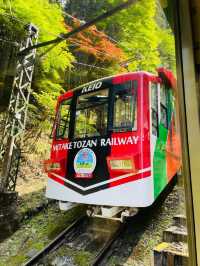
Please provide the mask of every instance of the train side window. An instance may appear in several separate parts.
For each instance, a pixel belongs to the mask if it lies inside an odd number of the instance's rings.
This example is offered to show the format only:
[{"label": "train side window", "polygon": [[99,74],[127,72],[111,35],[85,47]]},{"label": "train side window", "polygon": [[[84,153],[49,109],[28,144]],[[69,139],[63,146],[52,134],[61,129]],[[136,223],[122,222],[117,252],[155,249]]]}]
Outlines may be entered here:
[{"label": "train side window", "polygon": [[158,136],[158,89],[157,84],[153,83],[151,85],[151,101],[152,105],[151,109],[152,119],[152,134],[156,136]]},{"label": "train side window", "polygon": [[69,130],[70,113],[71,99],[70,100],[66,100],[62,101],[59,107],[59,108],[56,120],[56,139],[63,139],[68,138]]},{"label": "train side window", "polygon": [[136,130],[137,110],[137,81],[129,81],[124,84],[114,88],[114,98],[113,127],[113,131],[118,132],[122,132],[127,131]]},{"label": "train side window", "polygon": [[168,128],[168,124],[167,111],[167,107],[168,103],[167,98],[167,91],[166,87],[162,86],[161,85],[160,94],[160,106],[161,120],[161,124],[166,128]]}]

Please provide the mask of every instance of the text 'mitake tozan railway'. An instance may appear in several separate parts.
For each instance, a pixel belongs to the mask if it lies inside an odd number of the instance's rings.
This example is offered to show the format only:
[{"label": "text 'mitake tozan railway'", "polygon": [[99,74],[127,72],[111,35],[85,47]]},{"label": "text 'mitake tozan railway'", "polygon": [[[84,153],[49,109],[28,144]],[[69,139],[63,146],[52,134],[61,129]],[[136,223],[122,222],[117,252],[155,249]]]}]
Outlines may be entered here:
[{"label": "text 'mitake tozan railway'", "polygon": [[157,75],[146,72],[137,72],[122,74],[94,81],[67,92],[59,97],[56,112],[56,116],[52,132],[53,139],[50,158],[44,165],[48,174],[48,180],[46,196],[60,201],[60,208],[66,210],[78,204],[88,204],[88,215],[123,220],[123,217],[134,215],[137,208],[150,206],[180,169],[181,163],[180,141],[177,127],[176,96],[176,81],[172,73],[164,68],[160,68]]}]

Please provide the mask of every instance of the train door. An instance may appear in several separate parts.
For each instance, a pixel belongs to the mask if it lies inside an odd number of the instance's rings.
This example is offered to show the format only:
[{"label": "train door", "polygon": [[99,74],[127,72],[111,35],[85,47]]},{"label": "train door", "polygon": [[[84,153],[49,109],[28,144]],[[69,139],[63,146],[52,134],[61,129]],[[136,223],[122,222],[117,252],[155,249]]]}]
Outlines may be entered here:
[{"label": "train door", "polygon": [[154,198],[158,198],[157,197],[166,185],[168,181],[167,177],[166,154],[166,149],[168,134],[168,124],[169,126],[168,117],[168,113],[169,109],[168,102],[168,89],[164,86],[158,83],[150,83],[151,97],[151,122],[152,126],[151,135],[151,149],[152,153],[151,158],[153,171],[154,185]]}]

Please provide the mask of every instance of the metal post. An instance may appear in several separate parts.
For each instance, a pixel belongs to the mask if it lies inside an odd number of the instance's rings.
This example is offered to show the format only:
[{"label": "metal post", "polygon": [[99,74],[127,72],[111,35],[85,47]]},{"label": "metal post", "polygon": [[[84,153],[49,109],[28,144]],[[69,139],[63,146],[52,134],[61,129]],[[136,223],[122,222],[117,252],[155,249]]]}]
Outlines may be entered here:
[{"label": "metal post", "polygon": [[[0,191],[6,191],[4,190],[14,191],[15,189],[18,170],[21,151],[20,149],[23,139],[23,134],[25,129],[27,113],[31,89],[31,85],[34,68],[35,59],[36,53],[36,49],[34,49],[23,55],[19,56],[16,69],[16,73],[13,84],[8,110],[8,112],[3,135],[0,147],[0,158],[2,162],[2,172],[0,182]],[[25,28],[27,31],[27,35],[25,39],[22,43],[20,47],[20,52],[29,47],[33,45],[37,44],[38,36],[38,30],[33,24],[28,24]]]},{"label": "metal post", "polygon": [[199,159],[200,143],[200,113],[199,92],[197,76],[198,66],[195,64],[197,59],[194,48],[195,47],[194,36],[195,28],[198,24],[192,26],[192,22],[193,16],[191,12],[191,0],[173,0],[174,19],[175,27],[177,68],[178,86],[178,95],[180,102],[179,108],[180,110],[180,114],[183,163],[183,172],[185,191],[188,234],[189,254],[189,265],[193,266],[200,265],[200,206],[200,181],[199,177],[200,169]]}]

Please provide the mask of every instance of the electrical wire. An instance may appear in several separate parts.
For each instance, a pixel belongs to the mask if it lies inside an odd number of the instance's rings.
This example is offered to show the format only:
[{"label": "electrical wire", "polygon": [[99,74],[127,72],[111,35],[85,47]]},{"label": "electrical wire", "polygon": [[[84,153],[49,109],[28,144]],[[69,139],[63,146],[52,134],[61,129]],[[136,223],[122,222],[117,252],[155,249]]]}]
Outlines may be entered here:
[{"label": "electrical wire", "polygon": [[[104,52],[102,52],[96,49],[96,48],[92,46],[88,46],[81,44],[83,43],[75,42],[70,40],[70,42],[75,44],[78,45],[82,45],[84,47],[91,48],[97,51],[97,53],[105,55],[103,54],[105,54],[110,57],[119,60],[119,58],[115,56],[114,56],[111,54]],[[16,21],[20,22],[23,25],[27,24],[27,22],[17,18],[17,17],[12,15],[8,13],[2,13],[4,14],[0,14],[0,15],[5,16],[6,16],[10,17]],[[57,37],[59,36],[53,33],[48,31],[42,30],[42,32],[44,32],[49,33],[47,34]],[[61,37],[64,41],[66,39],[61,36],[63,35],[60,35],[60,39]],[[72,16],[68,14],[68,15],[72,17]],[[50,50],[52,49],[51,47]],[[48,48],[47,50],[49,50]],[[45,53],[46,55],[46,52]]]},{"label": "electrical wire", "polygon": [[[27,24],[27,21],[23,20],[20,19],[13,15],[13,13],[8,13],[4,12],[3,14],[0,14],[1,16],[5,16],[10,17],[14,20],[20,22],[23,26]],[[102,31],[100,31],[96,29],[97,32],[102,33],[106,36],[105,37],[122,47],[124,46],[123,44],[116,40],[112,37],[107,34],[106,34]],[[75,17],[64,11],[62,11],[62,13],[73,19],[80,21],[78,22],[83,22],[83,21]],[[42,32],[49,33],[47,34],[51,35],[55,37],[58,37],[58,35],[49,31],[42,29]],[[65,38],[62,37],[62,35],[60,35],[60,39],[61,37],[64,41]],[[133,49],[129,48],[126,47],[127,50],[131,50]],[[39,25],[38,25],[39,27],[41,26]]]},{"label": "electrical wire", "polygon": [[118,62],[119,60],[120,59],[116,56],[113,56],[110,52],[110,54],[106,52],[102,52],[95,48],[96,47],[85,45],[81,43],[70,40],[70,42],[74,44],[81,45],[83,47],[90,48],[94,49],[97,53],[104,55],[106,55],[112,58],[117,59]]},{"label": "electrical wire", "polygon": [[[118,62],[119,58],[108,53],[104,52],[102,52],[92,46],[88,46],[81,44],[83,43],[77,42],[70,40],[70,43],[72,43],[76,45],[77,47],[77,45],[81,45],[82,47],[91,48],[95,50],[96,52],[97,53],[101,55],[105,55],[106,54],[107,56],[117,60]],[[20,19],[19,19],[16,17],[7,13],[3,13],[5,14],[0,14],[1,15],[3,15],[8,16],[24,25],[28,23],[24,21]],[[103,69],[101,70],[106,70],[105,68],[97,67],[99,66],[94,67],[94,65],[90,65],[86,64],[79,62],[81,63],[75,63],[77,64],[90,67],[94,68]],[[54,45],[48,48],[47,51],[46,51],[40,55],[38,56],[41,57],[42,57],[56,45],[54,43]],[[52,33],[52,32],[48,32],[48,34],[56,36],[58,36]],[[16,46],[21,44],[18,43],[12,42],[11,42],[10,43],[16,44]],[[7,42],[9,42],[10,41],[4,40],[2,40],[2,41]],[[43,30],[42,30],[43,32],[45,31]],[[1,42],[1,39],[0,40]]]},{"label": "electrical wire", "polygon": [[[111,72],[111,70],[102,67],[98,67],[98,66],[75,61],[75,62],[72,63],[75,64],[87,67],[103,70],[109,72]],[[101,54],[105,54],[110,57],[118,59],[118,58],[112,55],[105,52],[102,52],[98,50],[91,46],[84,46],[83,44],[76,42],[70,40],[71,43],[85,47],[94,49],[97,53]],[[20,22],[20,23],[24,25],[28,24],[24,21],[20,19],[19,19],[15,16],[13,16],[10,0],[9,0],[10,8],[10,14],[5,13],[0,15],[7,16],[9,16],[16,21]],[[120,43],[113,38],[109,36],[103,32],[97,30],[95,31],[105,35],[106,38],[115,43],[121,46],[122,46]],[[61,34],[58,36],[48,31],[49,34],[58,38],[55,39],[65,40],[66,38],[61,35]],[[0,41],[3,42],[11,43],[16,46],[20,45],[16,42],[13,42],[8,40],[2,39],[0,37]],[[68,16],[81,22],[80,20],[72,16],[66,12],[61,12]],[[85,25],[90,24],[90,22],[88,23],[84,23],[82,26],[83,29]],[[43,30],[41,31],[43,32],[47,32],[47,31]],[[129,1],[126,3],[130,2],[134,2],[132,1]],[[63,34],[66,36],[69,34]],[[46,49],[48,50],[52,49],[51,47],[50,49]],[[76,30],[77,29],[73,30],[76,31]],[[51,46],[54,47],[54,46],[55,45]]]},{"label": "electrical wire", "polygon": [[78,62],[76,61],[71,64],[74,64],[83,65],[84,66],[98,69],[105,70],[109,72],[113,72],[110,70],[102,67],[94,66],[96,65],[87,64],[82,62]]},{"label": "electrical wire", "polygon": [[[25,25],[28,23],[25,21],[20,19],[15,16],[5,12],[6,13],[0,14],[2,16],[6,16],[10,17],[16,21],[20,22],[22,26],[23,25]],[[47,31],[43,29],[42,28],[42,32],[45,32],[49,34],[50,35],[55,36],[53,37],[57,37],[59,36],[49,31]],[[65,12],[61,12],[64,13],[73,18],[78,20],[80,20],[76,18]],[[59,37],[63,39],[64,40],[66,39],[62,37],[62,35],[61,33]],[[101,33],[103,32],[99,31],[97,32]],[[93,48],[92,46],[89,48]],[[40,27],[40,25],[37,26]],[[80,45],[82,44],[80,43],[79,43]],[[115,42],[117,42],[116,40]]]},{"label": "electrical wire", "polygon": [[[115,39],[107,34],[103,31],[100,31],[96,29],[96,31],[102,34],[102,33],[106,36],[104,37],[115,43],[119,45],[120,46],[124,47],[124,45],[120,42]],[[71,18],[75,20],[77,20],[81,23],[86,22],[84,21],[79,19],[73,16],[65,11],[62,11],[62,13]],[[127,50],[131,50],[133,49],[129,48],[126,47]]]},{"label": "electrical wire", "polygon": [[[105,33],[103,32],[105,31],[100,31],[96,29],[96,31],[100,33],[105,35],[105,37],[115,43],[120,44],[119,42],[112,37]],[[77,20],[81,23],[85,22],[84,23],[86,22],[84,21],[79,19],[73,16],[65,11],[62,11],[63,14],[75,20]]]},{"label": "electrical wire", "polygon": [[[84,45],[82,43],[69,40],[70,42],[76,45],[81,45],[83,47],[90,48],[94,49],[98,54],[106,55],[105,54],[111,58],[116,59],[118,62],[119,60],[119,58],[108,53],[99,51],[99,50],[92,46]],[[0,14],[0,15],[5,16],[11,17],[13,19],[24,25],[28,23],[27,22],[18,18],[15,16],[5,12],[6,13]],[[53,33],[48,31],[42,30],[42,32],[45,32],[49,34],[50,35],[58,37],[57,36],[57,35]],[[62,12],[65,14],[74,19],[80,20],[76,18],[65,12]],[[55,45],[46,50],[48,51],[52,49]],[[19,45],[17,42],[10,42],[11,43]],[[4,40],[2,40],[2,41],[7,42],[9,42],[10,41]],[[41,55],[42,56],[43,56],[47,53],[46,52]],[[108,39],[111,38],[111,37],[107,35]],[[114,41],[119,44],[119,42],[115,40]],[[99,33],[103,33],[101,32],[97,30]],[[62,35],[59,37],[62,38]],[[79,63],[82,64],[83,66],[83,63]],[[65,38],[62,39],[65,40]],[[87,65],[86,63],[85,66]],[[94,67],[93,65],[92,67]],[[97,66],[96,68],[98,68]],[[0,40],[1,42],[1,39]],[[119,63],[120,65],[120,62]]]},{"label": "electrical wire", "polygon": [[42,47],[53,44],[58,44],[63,41],[63,39],[67,39],[76,34],[94,25],[98,22],[104,20],[109,17],[122,10],[127,8],[131,5],[135,4],[136,3],[141,0],[127,0],[127,1],[122,3],[118,5],[112,9],[102,14],[94,19],[87,22],[81,26],[77,28],[76,28],[69,32],[62,35],[63,38],[61,38],[61,36],[59,36],[56,38],[51,40],[38,43],[24,49],[23,51],[19,52],[19,55],[22,55],[28,52],[33,49]]}]

